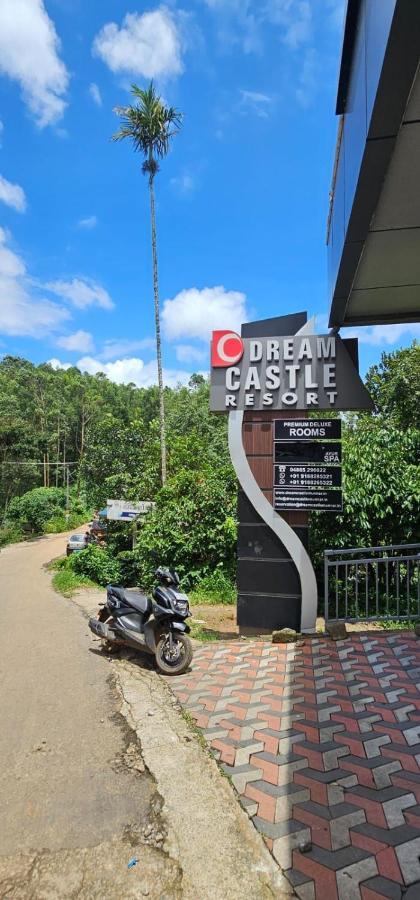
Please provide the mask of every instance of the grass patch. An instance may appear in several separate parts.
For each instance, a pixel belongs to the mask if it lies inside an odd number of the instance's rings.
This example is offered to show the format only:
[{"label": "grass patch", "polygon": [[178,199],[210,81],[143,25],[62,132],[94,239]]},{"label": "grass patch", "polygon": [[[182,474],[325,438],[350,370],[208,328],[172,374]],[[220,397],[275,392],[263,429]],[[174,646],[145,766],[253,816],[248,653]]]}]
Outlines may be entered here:
[{"label": "grass patch", "polygon": [[188,725],[189,729],[194,733],[198,742],[204,751],[209,754],[210,750],[209,746],[206,741],[202,732],[199,727],[198,727],[194,718],[188,711],[182,709],[181,712],[183,718]]},{"label": "grass patch", "polygon": [[98,587],[98,585],[85,576],[78,575],[71,570],[63,569],[56,572],[52,579],[52,583],[55,590],[66,597],[71,597],[75,591],[81,588]]},{"label": "grass patch", "polygon": [[237,591],[235,585],[223,571],[217,569],[213,573],[202,578],[197,584],[194,590],[189,595],[191,605],[234,605],[236,602]]},{"label": "grass patch", "polygon": [[206,605],[234,605],[236,602],[236,591],[232,593],[232,599],[223,599],[217,594],[203,592],[198,589],[188,594],[189,600],[191,606]]},{"label": "grass patch", "polygon": [[384,619],[375,621],[374,624],[385,630],[414,630],[414,626],[418,624],[418,620],[402,620]]},{"label": "grass patch", "polygon": [[52,585],[57,592],[68,598],[72,596],[75,591],[81,588],[97,588],[100,586],[84,575],[80,575],[74,572],[69,561],[71,557],[62,556],[53,560],[48,564],[47,568],[54,573],[52,580]]},{"label": "grass patch", "polygon": [[209,629],[198,623],[190,622],[191,633],[191,637],[197,640],[205,642],[218,641],[220,638],[220,634],[217,632]]}]

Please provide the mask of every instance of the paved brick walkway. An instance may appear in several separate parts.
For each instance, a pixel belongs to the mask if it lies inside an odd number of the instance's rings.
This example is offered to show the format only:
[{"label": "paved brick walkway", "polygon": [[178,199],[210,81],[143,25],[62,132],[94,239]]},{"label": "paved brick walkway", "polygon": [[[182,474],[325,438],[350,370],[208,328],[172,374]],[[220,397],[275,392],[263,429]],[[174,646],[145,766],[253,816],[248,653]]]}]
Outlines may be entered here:
[{"label": "paved brick walkway", "polygon": [[389,634],[352,634],[349,640],[335,643],[323,638],[286,645],[239,641],[208,645],[196,652],[191,672],[169,682],[184,707],[193,715],[238,792],[239,799],[302,900],[376,900],[380,898],[420,900],[420,641],[409,633]]}]

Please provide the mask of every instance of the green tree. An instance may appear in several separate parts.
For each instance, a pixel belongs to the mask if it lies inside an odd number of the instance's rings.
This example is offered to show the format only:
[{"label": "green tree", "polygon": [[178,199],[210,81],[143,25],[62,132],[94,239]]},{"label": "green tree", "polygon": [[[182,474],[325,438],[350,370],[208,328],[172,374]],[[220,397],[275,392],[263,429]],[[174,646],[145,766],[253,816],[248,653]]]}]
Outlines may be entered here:
[{"label": "green tree", "polygon": [[410,347],[399,350],[389,354],[383,353],[379,364],[371,367],[367,373],[366,384],[374,400],[377,414],[385,418],[388,424],[401,428],[414,427],[420,428],[420,344],[415,340]]},{"label": "green tree", "polygon": [[153,572],[158,560],[160,564],[171,565],[177,569],[186,588],[194,586],[199,579],[220,570],[233,580],[236,543],[236,482],[232,468],[221,465],[217,468],[204,463],[199,471],[185,469],[168,478],[166,485],[162,487],[156,497],[156,507],[147,517],[139,532],[137,546],[132,555],[137,562],[137,581],[147,587],[153,583]]},{"label": "green tree", "polygon": [[343,514],[315,513],[311,515],[311,553],[319,572],[324,548],[345,548],[418,542],[420,526],[420,346],[415,340],[410,347],[388,354],[383,352],[380,362],[369,369],[365,382],[375,402],[375,412],[348,415],[343,423]]},{"label": "green tree", "polygon": [[160,319],[155,204],[154,179],[159,169],[159,160],[165,158],[169,151],[171,139],[180,129],[182,120],[181,112],[172,107],[167,107],[155,91],[153,81],[145,91],[133,83],[131,92],[137,103],[126,107],[119,107],[115,110],[121,118],[120,129],[113,136],[112,140],[119,141],[129,138],[136,152],[143,154],[142,172],[148,176],[150,205],[155,324],[159,397],[160,440],[161,446],[161,476],[163,485],[167,476],[165,416]]},{"label": "green tree", "polygon": [[63,514],[65,505],[65,493],[62,489],[56,488],[48,488],[40,487],[32,490],[19,497],[15,497],[11,502],[8,509],[8,519],[21,525],[25,530],[29,530],[32,533],[38,533],[42,531],[45,524],[55,515]]}]

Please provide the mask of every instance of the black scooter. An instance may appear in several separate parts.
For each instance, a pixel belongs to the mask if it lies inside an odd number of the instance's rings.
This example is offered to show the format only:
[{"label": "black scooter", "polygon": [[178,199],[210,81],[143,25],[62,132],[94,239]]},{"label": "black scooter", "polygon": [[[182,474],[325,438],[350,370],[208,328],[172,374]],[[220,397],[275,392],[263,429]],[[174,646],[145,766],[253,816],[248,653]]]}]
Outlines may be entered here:
[{"label": "black scooter", "polygon": [[159,567],[154,574],[159,584],[153,589],[153,600],[142,593],[111,585],[107,586],[107,598],[97,618],[89,618],[89,626],[92,632],[109,644],[110,649],[119,645],[146,651],[154,655],[158,669],[166,675],[175,675],[184,673],[191,663],[193,652],[192,645],[188,635],[190,628],[184,622],[190,615],[188,596],[177,590],[180,580],[177,573],[166,567]]}]

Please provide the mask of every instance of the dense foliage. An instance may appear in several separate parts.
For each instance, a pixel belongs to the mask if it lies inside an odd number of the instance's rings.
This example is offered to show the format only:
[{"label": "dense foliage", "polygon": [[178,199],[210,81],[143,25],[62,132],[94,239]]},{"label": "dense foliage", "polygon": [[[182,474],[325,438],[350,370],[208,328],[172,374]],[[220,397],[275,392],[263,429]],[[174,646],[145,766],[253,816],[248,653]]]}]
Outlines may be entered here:
[{"label": "dense foliage", "polygon": [[391,354],[382,354],[380,365],[371,367],[366,378],[366,383],[375,403],[374,413],[354,415],[346,418],[343,429],[343,445],[344,509],[341,515],[312,514],[311,542],[314,559],[319,566],[324,548],[377,546],[382,544],[420,542],[420,345],[415,341],[411,347]]},{"label": "dense foliage", "polygon": [[37,487],[26,492],[21,496],[14,496],[8,505],[6,522],[0,529],[0,545],[26,537],[43,533],[53,533],[63,531],[81,524],[86,521],[88,514],[78,498],[72,497],[67,510],[67,499],[65,490],[61,488],[49,487]]},{"label": "dense foliage", "polygon": [[[77,370],[55,371],[48,365],[35,366],[25,360],[6,357],[0,364],[0,524],[13,540],[17,524],[25,521],[28,531],[43,530],[62,516],[66,464],[72,462],[70,484],[75,513],[102,506],[109,497],[155,500],[156,506],[138,533],[136,549],[132,550],[129,525],[115,525],[109,529],[109,557],[92,547],[71,562],[83,576],[102,583],[120,578],[127,583],[149,584],[157,561],[175,565],[189,579],[185,586],[209,585],[210,593],[218,583],[227,597],[234,576],[236,532],[236,483],[227,452],[226,417],[209,414],[209,384],[200,376],[192,376],[189,386],[165,390],[168,455],[168,481],[162,489],[160,482],[159,406],[157,389],[112,384],[102,375],[90,376]],[[420,539],[420,346],[415,342],[409,349],[382,355],[381,362],[369,370],[366,380],[375,402],[375,412],[345,416],[343,428],[344,509],[341,515],[313,514],[311,533],[312,555],[319,568],[324,548],[410,542]]]}]

